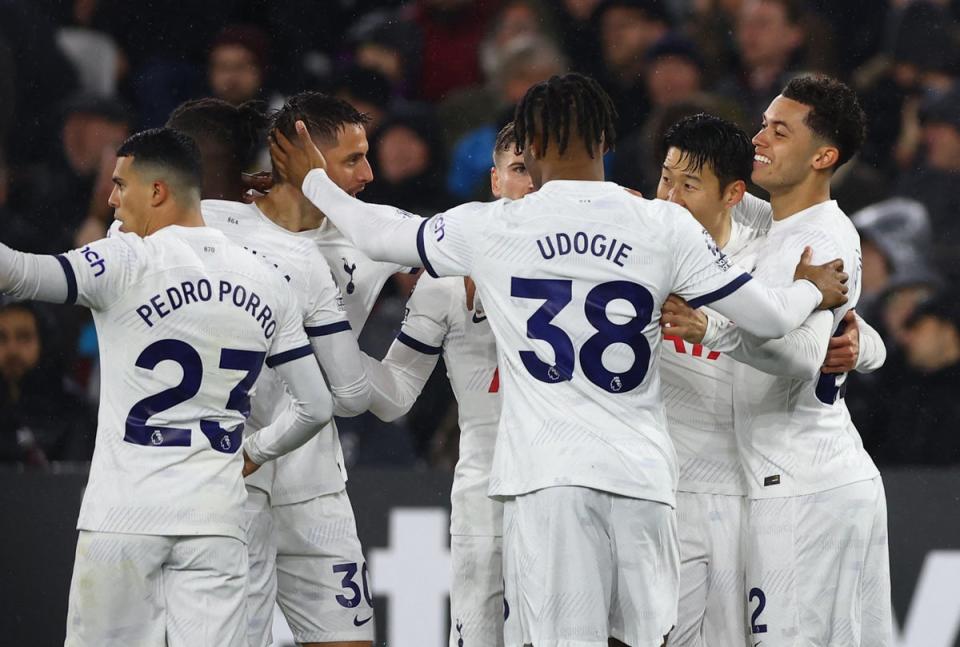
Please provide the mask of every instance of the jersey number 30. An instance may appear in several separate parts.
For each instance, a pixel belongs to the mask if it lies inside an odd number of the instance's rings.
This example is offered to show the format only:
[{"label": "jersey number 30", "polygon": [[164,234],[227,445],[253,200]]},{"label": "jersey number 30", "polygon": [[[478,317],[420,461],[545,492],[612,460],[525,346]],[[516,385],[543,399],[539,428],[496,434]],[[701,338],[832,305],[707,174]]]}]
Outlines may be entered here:
[{"label": "jersey number 30", "polygon": [[[579,357],[583,373],[590,382],[611,393],[626,393],[640,385],[648,373],[651,350],[643,331],[651,322],[654,306],[652,294],[641,285],[626,281],[612,281],[597,285],[588,292],[584,304],[584,313],[588,323],[596,332],[581,345]],[[511,296],[515,297],[544,300],[545,302],[527,321],[527,338],[546,341],[555,352],[555,365],[550,365],[540,360],[534,351],[520,351],[520,358],[528,372],[538,380],[548,383],[572,380],[575,362],[574,343],[566,332],[551,322],[572,299],[572,281],[561,279],[530,279],[513,277],[511,283]],[[603,365],[602,357],[607,348],[616,343],[627,345],[633,352],[633,363],[625,372],[612,372]],[[635,317],[623,323],[615,323],[608,318],[606,310],[609,303],[618,299],[624,300],[632,305],[636,313]]]},{"label": "jersey number 30", "polygon": [[[143,399],[136,403],[131,409],[126,420],[124,441],[134,444],[148,446],[191,446],[191,430],[187,429],[155,426],[146,423],[153,416],[188,401],[200,391],[203,372],[202,360],[198,352],[190,345],[180,340],[166,339],[152,343],[140,354],[135,363],[137,367],[152,371],[162,361],[173,361],[180,365],[183,375],[179,384]],[[265,356],[264,352],[222,348],[219,368],[246,371],[245,375],[229,394],[226,409],[237,411],[245,418],[250,415],[250,401],[249,392],[262,369]],[[200,420],[200,429],[208,439],[213,449],[224,453],[233,453],[240,449],[243,423],[230,430],[223,429],[217,421]]]}]

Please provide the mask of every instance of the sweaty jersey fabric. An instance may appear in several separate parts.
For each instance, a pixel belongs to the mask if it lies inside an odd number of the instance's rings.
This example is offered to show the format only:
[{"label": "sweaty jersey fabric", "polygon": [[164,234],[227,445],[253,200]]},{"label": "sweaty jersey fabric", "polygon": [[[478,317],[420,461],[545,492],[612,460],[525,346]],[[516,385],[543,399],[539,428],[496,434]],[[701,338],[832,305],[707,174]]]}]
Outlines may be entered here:
[{"label": "sweaty jersey fabric", "polygon": [[475,294],[473,310],[467,308],[464,281],[461,277],[434,278],[424,274],[420,279],[407,304],[407,311],[398,341],[422,353],[443,355],[448,377],[458,404],[458,419],[460,430],[459,454],[451,495],[451,535],[501,536],[502,532],[502,504],[491,499],[487,495],[501,406],[499,373],[497,369],[496,343],[479,294]]},{"label": "sweaty jersey fabric", "polygon": [[[202,215],[207,225],[223,232],[227,237],[275,267],[286,280],[297,296],[303,316],[303,326],[309,336],[332,334],[350,329],[339,291],[326,262],[317,249],[313,231],[295,233],[281,227],[268,218],[255,204],[217,200],[205,200],[201,202]],[[270,493],[275,504],[292,503],[343,490],[345,481],[341,446],[332,420],[302,447],[267,464],[246,479],[247,484]],[[250,431],[254,431],[270,423],[281,409],[291,406],[291,400],[278,376],[272,371],[264,371],[256,383],[257,390],[253,400]],[[284,477],[290,471],[297,475],[295,482],[290,483]]]},{"label": "sweaty jersey fabric", "polygon": [[[787,497],[812,494],[877,476],[877,468],[865,450],[843,399],[844,375],[821,375],[809,380],[774,376],[738,362],[733,373],[734,395],[734,419],[738,444],[751,498]],[[813,263],[818,264],[840,257],[849,276],[848,302],[833,311],[833,330],[837,330],[843,315],[857,304],[861,286],[861,253],[859,237],[852,223],[834,201],[825,201],[782,220],[773,222],[768,236],[759,250],[754,276],[771,286],[786,286],[792,281],[796,260],[807,245],[814,250]]]},{"label": "sweaty jersey fabric", "polygon": [[[733,373],[735,361],[728,356],[696,344],[690,344],[676,336],[665,338],[661,358],[661,382],[669,432],[677,453],[679,468],[678,491],[733,495],[746,495],[746,485],[737,449],[733,417]],[[734,263],[748,271],[752,270],[758,248],[770,229],[773,214],[768,203],[747,193],[731,212],[732,224],[730,239],[722,250]]]},{"label": "sweaty jersey fabric", "polygon": [[241,434],[250,407],[248,393],[262,368],[301,357],[310,353],[297,300],[278,272],[210,228],[169,226],[146,238],[122,232],[59,257],[69,286],[67,301],[91,307],[99,338],[102,383],[96,446],[78,523],[80,530],[166,535],[227,535],[245,541],[241,507],[246,495],[241,473]]},{"label": "sweaty jersey fabric", "polygon": [[676,293],[698,307],[731,294],[750,279],[723,255],[710,237],[685,209],[671,203],[638,199],[616,184],[603,182],[551,181],[523,200],[465,205],[423,221],[417,241],[426,270],[434,275],[469,275],[477,282],[496,337],[504,400],[490,484],[491,495],[515,496],[551,486],[575,485],[674,505],[677,476],[676,455],[668,435],[655,360],[660,352],[659,308],[670,293]]}]

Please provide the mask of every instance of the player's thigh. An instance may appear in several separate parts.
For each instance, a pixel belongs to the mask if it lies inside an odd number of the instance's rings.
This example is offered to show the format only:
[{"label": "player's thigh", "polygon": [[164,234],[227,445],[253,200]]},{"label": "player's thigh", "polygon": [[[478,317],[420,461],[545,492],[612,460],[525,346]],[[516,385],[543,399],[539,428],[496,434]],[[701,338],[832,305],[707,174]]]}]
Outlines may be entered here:
[{"label": "player's thigh", "polygon": [[248,495],[244,510],[247,523],[247,546],[249,567],[247,581],[247,600],[248,642],[251,647],[266,647],[272,643],[272,628],[276,596],[276,572],[275,568],[276,546],[274,523],[269,496],[259,488],[247,487]]},{"label": "player's thigh", "polygon": [[875,481],[864,481],[806,496],[750,502],[746,567],[748,595],[748,620],[755,641],[762,636],[765,645],[826,645],[840,647],[861,645],[864,619],[862,611],[864,577],[868,576],[866,567],[877,518],[877,485]]},{"label": "player's thigh", "polygon": [[608,493],[581,487],[551,487],[507,500],[504,510],[504,560],[506,599],[511,613],[505,624],[505,643],[510,647],[527,644],[547,647],[569,645],[606,647],[610,633],[609,614],[614,585],[615,571],[609,525],[612,504]]},{"label": "player's thigh", "polygon": [[167,611],[167,647],[191,647],[197,645],[216,645],[220,647],[245,647],[247,643],[246,587],[248,566],[247,546],[237,538],[223,536],[178,537],[163,573],[164,589]]},{"label": "player's thigh", "polygon": [[670,635],[670,646],[701,647],[703,643],[701,635],[708,594],[709,541],[706,496],[698,493],[678,492],[676,512],[680,561],[679,578],[679,599],[677,625]]},{"label": "player's thigh", "polygon": [[873,525],[863,565],[864,570],[861,588],[862,628],[861,646],[869,646],[888,647],[893,644],[893,625],[888,540],[888,530],[886,501],[882,479],[878,476],[875,480],[876,495]]},{"label": "player's thigh", "polygon": [[277,546],[277,599],[297,642],[308,643],[373,641],[374,631],[371,580],[356,529],[354,514],[345,490],[299,503],[273,507]]},{"label": "player's thigh", "polygon": [[614,545],[615,588],[610,610],[611,636],[630,646],[660,645],[675,626],[677,621],[679,588],[679,553],[675,510],[671,506],[658,502],[613,495],[609,495],[613,504],[610,514],[610,532]]},{"label": "player's thigh", "polygon": [[451,615],[450,647],[461,647],[466,645],[481,647],[502,647],[505,610],[502,561],[502,537],[453,535],[451,541],[452,578],[450,595]]},{"label": "player's thigh", "polygon": [[165,614],[162,581],[162,565],[169,555],[174,540],[163,536],[94,532],[80,530],[69,597],[66,638],[65,644],[70,647],[101,647],[137,645],[162,647],[165,643]]},{"label": "player's thigh", "polygon": [[747,644],[748,632],[745,614],[745,587],[742,537],[746,503],[744,496],[706,495],[707,511],[705,518],[710,539],[709,570],[706,607],[703,628],[703,635],[707,646],[718,645],[740,647]]}]

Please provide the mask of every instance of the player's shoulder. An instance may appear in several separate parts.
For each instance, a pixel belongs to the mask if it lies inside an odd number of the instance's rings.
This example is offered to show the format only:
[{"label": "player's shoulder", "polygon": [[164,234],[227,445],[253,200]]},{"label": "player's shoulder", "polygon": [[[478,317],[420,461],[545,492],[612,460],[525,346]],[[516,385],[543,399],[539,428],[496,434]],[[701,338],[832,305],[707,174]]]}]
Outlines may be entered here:
[{"label": "player's shoulder", "polygon": [[747,192],[740,201],[731,211],[731,216],[736,223],[761,235],[766,234],[770,229],[773,217],[772,207],[769,202]]}]

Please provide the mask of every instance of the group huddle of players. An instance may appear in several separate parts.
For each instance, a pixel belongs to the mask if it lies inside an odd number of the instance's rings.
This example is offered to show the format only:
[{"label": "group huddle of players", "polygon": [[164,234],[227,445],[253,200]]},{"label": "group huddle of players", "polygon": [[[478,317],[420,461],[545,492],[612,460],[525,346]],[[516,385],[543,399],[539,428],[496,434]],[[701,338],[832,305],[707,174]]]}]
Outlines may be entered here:
[{"label": "group huddle of players", "polygon": [[[451,495],[451,646],[890,646],[892,634],[885,500],[880,475],[864,449],[843,400],[845,373],[875,370],[886,360],[880,336],[853,313],[860,291],[860,242],[853,225],[830,197],[830,177],[862,143],[865,119],[852,90],[829,77],[797,77],[771,102],[753,139],[723,119],[702,114],[676,122],[668,131],[656,201],[604,180],[603,154],[615,144],[613,103],[595,80],[571,73],[531,87],[496,140],[490,179],[495,202],[466,204],[429,218],[356,199],[371,177],[364,115],[338,99],[311,91],[293,96],[271,116],[211,99],[188,102],[173,112],[165,128],[137,132],[119,147],[110,203],[117,219],[107,238],[59,256],[30,256],[0,245],[0,290],[20,298],[79,304],[92,309],[100,343],[102,385],[96,448],[83,501],[67,622],[67,645],[269,646],[274,604],[278,603],[300,645],[370,646],[374,633],[371,581],[357,534],[334,417],[372,413],[390,421],[409,411],[442,354],[459,408],[460,454]],[[363,354],[355,341],[388,277],[424,268],[395,341],[382,361]],[[242,168],[265,131],[273,170],[251,198]],[[745,192],[750,180],[770,193],[769,203]]]}]

